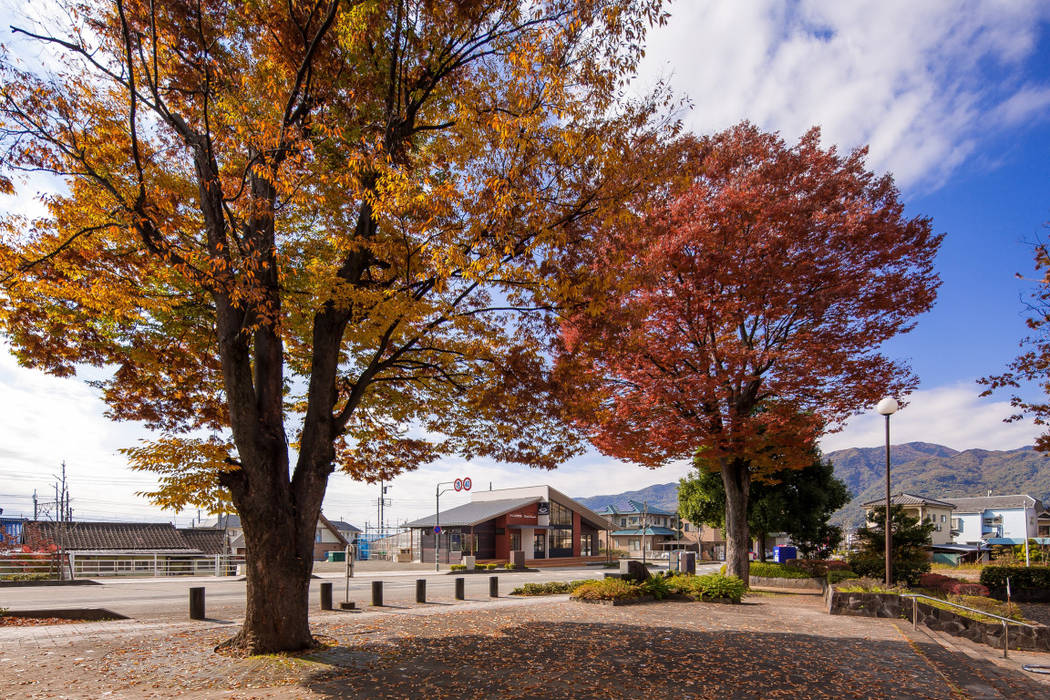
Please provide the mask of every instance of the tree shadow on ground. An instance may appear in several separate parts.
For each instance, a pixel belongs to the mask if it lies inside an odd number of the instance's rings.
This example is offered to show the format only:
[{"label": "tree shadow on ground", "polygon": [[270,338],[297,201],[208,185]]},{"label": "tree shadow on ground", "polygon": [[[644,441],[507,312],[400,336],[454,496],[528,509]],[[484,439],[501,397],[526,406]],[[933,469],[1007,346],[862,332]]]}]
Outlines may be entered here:
[{"label": "tree shadow on ground", "polygon": [[674,628],[612,624],[539,622],[505,627],[496,634],[409,638],[336,647],[309,657],[330,667],[302,681],[302,685],[325,698],[475,697],[524,698],[614,698],[637,697],[716,698],[942,698],[970,697],[1047,698],[1050,688],[1015,672],[929,644],[913,645],[903,638],[900,642],[784,633],[724,631],[700,632]]}]

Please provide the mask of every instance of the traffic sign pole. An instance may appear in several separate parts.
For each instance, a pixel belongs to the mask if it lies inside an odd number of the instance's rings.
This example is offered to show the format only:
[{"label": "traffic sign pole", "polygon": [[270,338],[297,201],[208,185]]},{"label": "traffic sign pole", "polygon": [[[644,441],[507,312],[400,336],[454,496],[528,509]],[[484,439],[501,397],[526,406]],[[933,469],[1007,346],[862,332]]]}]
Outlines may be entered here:
[{"label": "traffic sign pole", "polygon": [[442,485],[446,487],[451,486],[458,492],[462,490],[470,490],[472,483],[469,477],[462,479],[458,478],[454,481],[446,482],[439,482],[435,488],[435,499],[436,503],[434,535],[435,537],[435,570],[440,572],[440,562],[439,558],[440,550],[440,495],[449,490],[449,488],[441,489]]}]

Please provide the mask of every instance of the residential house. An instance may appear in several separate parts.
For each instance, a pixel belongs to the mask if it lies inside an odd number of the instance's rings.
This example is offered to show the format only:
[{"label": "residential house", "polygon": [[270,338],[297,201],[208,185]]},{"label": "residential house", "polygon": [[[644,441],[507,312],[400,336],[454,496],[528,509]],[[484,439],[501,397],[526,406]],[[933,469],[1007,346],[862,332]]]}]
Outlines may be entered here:
[{"label": "residential house", "polygon": [[725,560],[725,541],[724,530],[720,528],[714,528],[705,524],[696,525],[683,517],[680,521],[681,529],[681,543],[685,546],[681,548],[697,551],[701,560],[707,561],[714,560]]},{"label": "residential house", "polygon": [[551,559],[584,558],[598,559],[598,532],[608,527],[607,521],[600,515],[549,486],[535,486],[471,492],[471,502],[406,524],[412,532],[411,547],[415,561],[429,562],[458,563],[464,555],[473,555],[480,559],[508,560],[512,551],[524,551],[526,562],[540,562]]},{"label": "residential house", "polygon": [[1050,510],[1045,510],[1045,509],[1037,515],[1037,537],[1042,538],[1050,538]]},{"label": "residential house", "polygon": [[[348,523],[338,521],[343,529],[334,522],[327,519],[324,515],[320,514],[316,527],[313,556],[314,560],[323,560],[326,556],[328,551],[337,550],[343,550],[361,531]],[[222,514],[208,528],[226,532],[227,547],[231,553],[242,556],[247,552],[240,519],[237,514]]]},{"label": "residential house", "polygon": [[[899,493],[891,497],[891,505],[900,506],[906,514],[921,521],[934,523],[934,529],[931,535],[931,544],[936,545],[948,544],[952,542],[953,519],[952,514],[956,507],[956,503],[939,500],[907,493]],[[865,508],[867,522],[872,522],[874,507],[885,506],[885,498],[872,500],[861,505]]]},{"label": "residential house", "polygon": [[643,546],[646,551],[663,551],[674,545],[678,539],[677,532],[678,514],[629,499],[625,505],[615,505],[607,506],[598,512],[610,522],[610,539],[612,548],[627,551],[630,557],[642,556]]},{"label": "residential house", "polygon": [[[952,520],[952,530],[957,533],[954,542],[962,544],[1022,544],[1024,540],[1038,535],[1040,516],[1044,508],[1039,500],[1025,494],[1013,495],[951,498],[956,507]],[[1050,534],[1050,518],[1046,524]]]}]

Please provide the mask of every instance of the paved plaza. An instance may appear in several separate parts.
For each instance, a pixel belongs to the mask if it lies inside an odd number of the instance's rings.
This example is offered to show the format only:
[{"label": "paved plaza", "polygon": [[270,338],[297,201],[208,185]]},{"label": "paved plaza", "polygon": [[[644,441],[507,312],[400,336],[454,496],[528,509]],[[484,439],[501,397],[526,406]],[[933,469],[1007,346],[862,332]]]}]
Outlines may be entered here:
[{"label": "paved plaza", "polygon": [[469,594],[466,602],[420,605],[399,603],[381,609],[314,614],[313,626],[332,646],[297,657],[272,656],[237,659],[216,655],[211,648],[234,633],[234,622],[143,622],[135,620],[29,628],[0,628],[0,682],[5,698],[154,698],[169,697],[210,698],[642,698],[1050,698],[1050,686],[1020,670],[1021,663],[1050,663],[1050,655],[1014,652],[1004,661],[991,649],[912,627],[907,621],[828,616],[818,596],[750,594],[742,605],[665,602],[618,607],[581,604],[565,598],[490,600]]}]

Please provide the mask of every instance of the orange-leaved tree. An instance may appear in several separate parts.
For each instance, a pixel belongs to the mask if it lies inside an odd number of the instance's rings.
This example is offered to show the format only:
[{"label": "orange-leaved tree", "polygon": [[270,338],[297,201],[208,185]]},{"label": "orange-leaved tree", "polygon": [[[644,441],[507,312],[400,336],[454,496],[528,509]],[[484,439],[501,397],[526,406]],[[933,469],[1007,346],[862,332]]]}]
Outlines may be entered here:
[{"label": "orange-leaved tree", "polygon": [[291,0],[285,3],[232,0],[60,0],[66,13],[15,30],[17,39],[39,43],[47,65],[28,65],[9,52],[0,59],[1,187],[12,192],[20,172],[46,172],[63,177],[66,189],[47,195],[42,218],[5,217],[2,223],[0,325],[22,363],[62,376],[90,364],[111,371],[97,382],[113,419],[143,421],[160,435],[127,451],[133,466],[161,473],[161,488],[149,496],[169,508],[201,503],[218,511],[228,498],[241,516],[248,558],[246,621],[230,645],[254,653],[303,648],[312,643],[306,606],[315,526],[329,476],[337,468],[365,481],[386,478],[446,454],[491,457],[550,469],[578,448],[548,395],[553,387],[538,331],[566,291],[553,254],[575,244],[588,217],[603,217],[646,176],[631,160],[661,140],[664,93],[628,101],[620,93],[640,56],[646,29],[665,19],[658,0],[477,0],[456,3],[425,0]]},{"label": "orange-leaved tree", "polygon": [[746,580],[749,570],[747,508],[750,479],[787,468],[802,468],[811,463],[813,443],[820,433],[889,392],[900,396],[916,381],[906,367],[879,354],[880,344],[911,327],[914,316],[930,308],[939,282],[932,266],[940,241],[926,218],[906,218],[890,176],[876,177],[864,168],[864,149],[844,155],[820,146],[818,130],[809,131],[794,147],[746,122],[709,138],[682,140],[680,180],[652,192],[648,203],[603,230],[603,242],[578,263],[595,271],[588,306],[564,322],[560,360],[566,373],[581,378],[574,409],[597,447],[606,454],[654,468],[703,450],[704,463],[721,473],[726,493],[727,571]]}]

